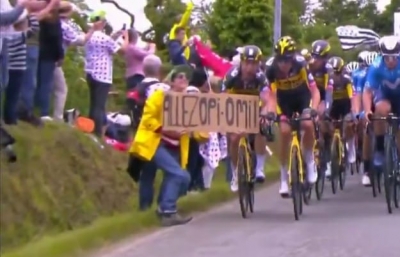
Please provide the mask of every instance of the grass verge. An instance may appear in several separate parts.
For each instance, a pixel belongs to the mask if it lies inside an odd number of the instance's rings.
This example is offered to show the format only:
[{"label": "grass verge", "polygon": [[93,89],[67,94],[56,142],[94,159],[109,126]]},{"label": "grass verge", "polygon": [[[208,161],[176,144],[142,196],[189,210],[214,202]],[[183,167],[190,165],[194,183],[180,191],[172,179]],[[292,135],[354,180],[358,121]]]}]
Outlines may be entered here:
[{"label": "grass verge", "polygon": [[[116,211],[112,214],[108,213],[103,214],[99,212],[97,217],[93,218],[91,222],[83,226],[77,226],[70,230],[65,230],[60,233],[44,233],[40,235],[39,239],[30,241],[29,243],[13,249],[7,249],[2,252],[2,257],[72,257],[84,255],[87,251],[108,245],[118,240],[128,236],[144,232],[157,227],[159,223],[154,213],[154,209],[146,212],[136,212],[137,202],[135,198],[131,203],[129,210]],[[230,191],[225,179],[225,171],[221,167],[216,173],[212,188],[208,191],[197,195],[188,195],[180,200],[179,207],[183,213],[190,213],[204,211],[219,204],[235,197]],[[271,158],[268,163],[267,168],[267,180],[272,181],[278,177],[276,172],[278,168],[278,164],[276,158]],[[85,186],[94,186],[84,181],[79,180],[84,186],[79,188],[85,191]],[[100,200],[94,197],[88,197],[88,203],[95,202]],[[93,158],[100,158],[104,159],[104,156],[98,155],[97,150],[93,148],[96,154]],[[120,174],[116,173],[116,176],[129,180],[125,174]],[[61,214],[60,209],[56,208],[54,212],[56,216]],[[107,163],[113,153],[107,153]],[[52,212],[51,206],[46,205],[47,211]],[[116,199],[104,199],[104,201],[119,201]],[[80,170],[84,173],[85,166],[82,166]],[[61,207],[63,201],[57,201]],[[45,165],[45,157],[41,164]],[[276,150],[276,144],[271,148]],[[116,160],[121,161],[117,155]],[[132,195],[136,196],[134,189]],[[31,227],[37,223],[32,222]],[[51,128],[47,133],[56,128]],[[56,133],[61,133],[58,128]],[[119,163],[120,166],[126,163]],[[67,138],[68,142],[72,138]],[[20,148],[18,152],[23,152]],[[34,185],[39,187],[39,183]],[[97,174],[102,176],[105,174]],[[68,190],[67,186],[64,190]],[[4,210],[2,207],[2,215]],[[158,183],[160,179],[158,176]]]}]

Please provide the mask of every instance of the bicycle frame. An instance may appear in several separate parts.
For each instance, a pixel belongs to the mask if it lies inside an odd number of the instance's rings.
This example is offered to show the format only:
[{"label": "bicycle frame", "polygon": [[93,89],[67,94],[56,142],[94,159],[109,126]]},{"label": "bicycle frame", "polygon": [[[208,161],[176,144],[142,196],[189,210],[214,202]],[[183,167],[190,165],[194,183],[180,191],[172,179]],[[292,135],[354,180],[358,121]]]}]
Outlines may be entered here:
[{"label": "bicycle frame", "polygon": [[[300,131],[299,129],[297,130],[293,130],[291,134],[292,137],[290,147],[290,152],[291,154],[294,148],[296,148],[297,149],[296,154],[299,164],[298,166],[299,171],[300,181],[302,184],[304,181],[304,171],[303,160],[301,152],[300,141]],[[289,172],[289,177],[288,177],[290,186],[292,183],[292,179],[291,172]],[[290,153],[289,158],[289,162],[288,167],[291,167],[292,161],[292,157]]]},{"label": "bicycle frame", "polygon": [[247,180],[250,181],[251,181],[252,177],[252,172],[251,170],[252,168],[250,164],[251,158],[251,148],[249,144],[249,140],[248,140],[247,136],[242,136],[239,141],[239,145],[238,149],[240,149],[241,145],[243,147],[245,147],[246,151],[245,150],[246,156],[246,164],[248,169],[247,170]]}]

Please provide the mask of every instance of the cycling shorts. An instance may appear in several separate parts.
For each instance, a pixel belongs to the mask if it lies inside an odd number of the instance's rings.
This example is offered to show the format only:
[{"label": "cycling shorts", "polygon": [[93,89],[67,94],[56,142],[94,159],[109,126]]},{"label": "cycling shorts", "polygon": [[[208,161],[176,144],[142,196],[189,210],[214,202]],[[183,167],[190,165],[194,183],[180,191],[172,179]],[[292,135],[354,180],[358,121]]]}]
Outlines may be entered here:
[{"label": "cycling shorts", "polygon": [[330,112],[330,117],[335,120],[341,119],[345,117],[346,115],[350,113],[351,109],[351,100],[349,99],[338,99],[340,100],[335,100],[332,102],[332,106]]},{"label": "cycling shorts", "polygon": [[311,102],[311,92],[308,91],[301,94],[289,94],[277,92],[277,114],[280,115],[284,115],[288,117],[292,117],[295,113],[297,113],[301,114],[305,109],[310,108]]},{"label": "cycling shorts", "polygon": [[390,102],[392,111],[395,115],[400,115],[400,97],[397,95],[388,93],[387,91],[379,90],[377,90],[374,94],[374,104],[376,104],[381,101],[385,100]]}]

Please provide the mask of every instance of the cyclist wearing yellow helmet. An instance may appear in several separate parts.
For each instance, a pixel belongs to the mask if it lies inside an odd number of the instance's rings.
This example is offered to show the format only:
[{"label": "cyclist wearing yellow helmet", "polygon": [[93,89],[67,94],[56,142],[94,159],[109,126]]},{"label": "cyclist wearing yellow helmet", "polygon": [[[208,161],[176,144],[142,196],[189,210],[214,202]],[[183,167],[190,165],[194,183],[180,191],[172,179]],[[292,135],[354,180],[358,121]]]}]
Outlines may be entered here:
[{"label": "cyclist wearing yellow helmet", "polygon": [[[222,84],[222,91],[235,94],[260,95],[261,91],[269,85],[264,73],[261,69],[261,63],[262,53],[259,47],[252,45],[248,45],[243,47],[240,57],[240,65],[232,67],[226,74]],[[265,178],[264,171],[264,166],[266,154],[265,149],[266,143],[265,139],[266,138],[259,134],[255,136],[255,144],[254,146],[257,159],[255,170],[256,178],[256,182],[263,182]],[[237,134],[229,134],[229,154],[231,158],[233,174],[231,185],[231,191],[237,191],[238,189],[236,169],[236,165],[238,158],[238,146],[241,135]]]},{"label": "cyclist wearing yellow helmet", "polygon": [[[313,77],[311,73],[309,72],[305,58],[297,53],[296,48],[296,43],[291,37],[285,36],[278,41],[275,46],[275,55],[273,59],[270,59],[267,68],[266,74],[270,84],[267,105],[265,111],[272,115],[280,115],[290,117],[297,113],[307,116],[311,114],[315,115],[318,104],[320,100],[320,96]],[[280,122],[281,146],[280,152],[281,170],[281,184],[279,192],[282,196],[287,197],[289,193],[289,188],[287,179],[288,169],[288,161],[289,145],[291,137],[291,128],[288,123]],[[304,133],[303,142],[305,157],[307,165],[307,178],[310,183],[315,183],[317,179],[317,173],[315,169],[313,152],[314,138],[314,129],[312,121],[304,121],[302,124]],[[309,110],[310,105],[315,111]]]},{"label": "cyclist wearing yellow helmet", "polygon": [[[326,88],[325,105],[325,112],[324,117],[328,117],[336,120],[341,119],[345,119],[344,128],[344,137],[346,140],[347,157],[346,164],[349,166],[345,168],[351,168],[352,165],[355,165],[356,159],[356,149],[355,145],[354,120],[355,114],[359,113],[360,109],[360,106],[357,102],[355,97],[355,90],[351,76],[347,72],[344,60],[340,57],[334,56],[327,61],[331,69],[330,80],[330,85]],[[333,128],[326,130],[325,139],[326,140],[325,145],[329,145],[333,134]],[[328,178],[332,175],[331,163],[329,160],[325,174]],[[330,123],[328,127],[331,127]]]},{"label": "cyclist wearing yellow helmet", "polygon": [[324,112],[325,108],[324,99],[325,101],[325,91],[328,86],[329,82],[329,74],[327,62],[328,62],[330,49],[331,49],[330,45],[327,41],[323,40],[317,40],[312,43],[311,57],[312,57],[309,63],[309,68],[315,80],[320,93],[321,103],[318,109],[320,116]]}]

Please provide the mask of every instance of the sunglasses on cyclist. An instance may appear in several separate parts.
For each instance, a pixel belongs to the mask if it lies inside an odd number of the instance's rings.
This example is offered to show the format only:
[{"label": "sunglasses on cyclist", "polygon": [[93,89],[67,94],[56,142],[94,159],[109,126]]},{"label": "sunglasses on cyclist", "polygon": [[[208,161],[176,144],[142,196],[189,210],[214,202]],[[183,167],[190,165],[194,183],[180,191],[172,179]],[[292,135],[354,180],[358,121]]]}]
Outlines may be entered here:
[{"label": "sunglasses on cyclist", "polygon": [[383,59],[388,62],[392,62],[398,60],[399,56],[400,55],[383,55]]}]

